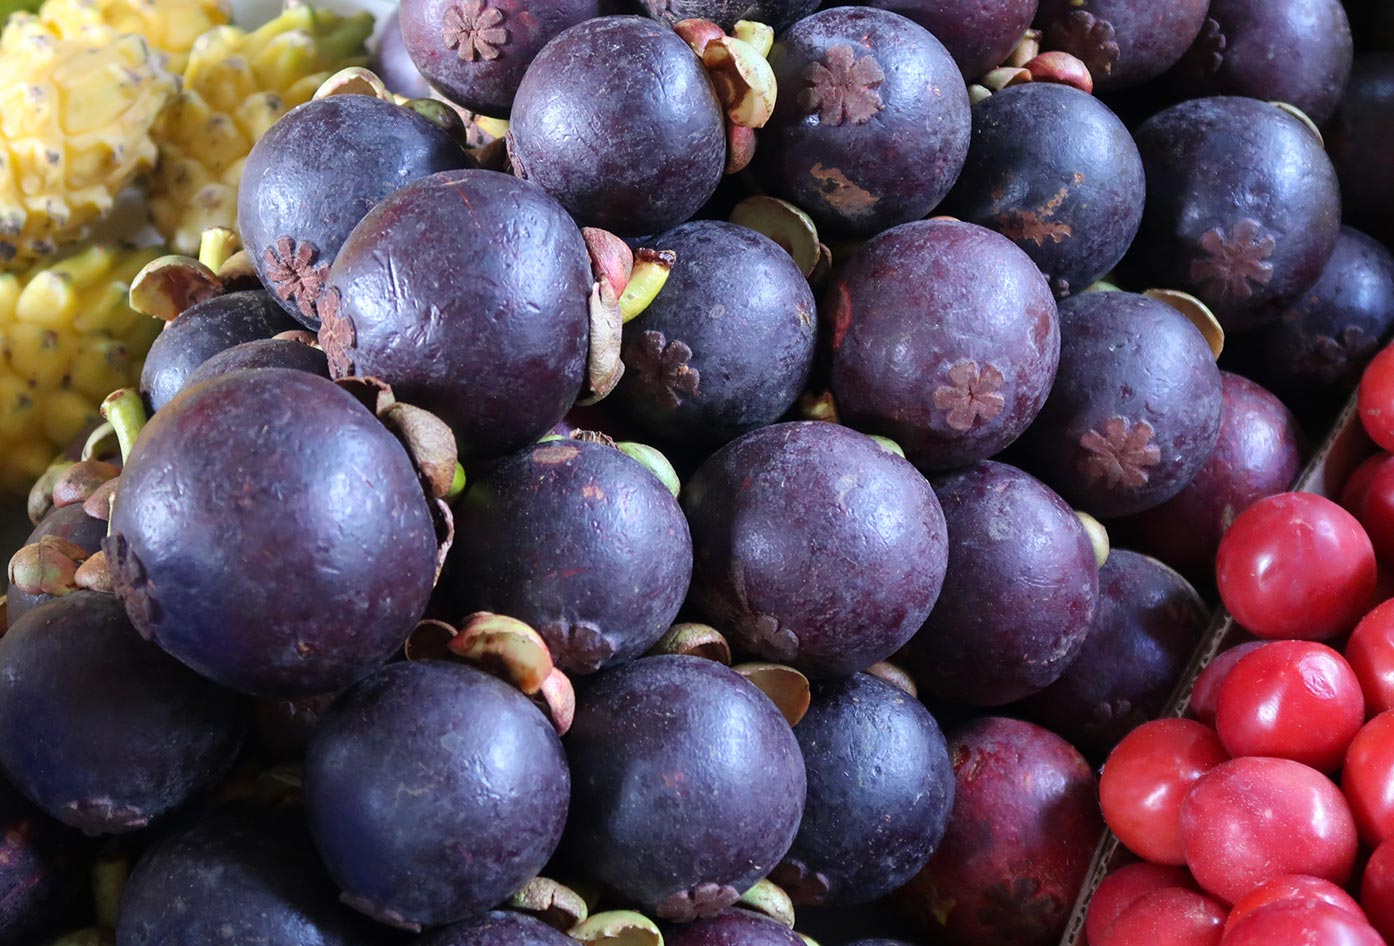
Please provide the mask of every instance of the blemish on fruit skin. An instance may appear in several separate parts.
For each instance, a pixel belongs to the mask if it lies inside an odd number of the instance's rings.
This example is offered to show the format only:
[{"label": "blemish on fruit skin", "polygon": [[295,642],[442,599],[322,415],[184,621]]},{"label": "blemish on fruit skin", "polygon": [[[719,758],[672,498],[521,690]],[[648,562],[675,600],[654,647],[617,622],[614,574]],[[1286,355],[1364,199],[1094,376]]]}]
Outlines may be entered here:
[{"label": "blemish on fruit skin", "polygon": [[580,448],[573,445],[559,444],[540,448],[533,452],[532,458],[535,462],[547,465],[559,465],[571,462],[579,456]]},{"label": "blemish on fruit skin", "polygon": [[839,211],[853,216],[870,212],[879,201],[878,197],[851,181],[840,168],[826,168],[821,162],[816,162],[810,170],[810,174],[818,183],[824,198],[831,206]]},{"label": "blemish on fruit skin", "polygon": [[603,488],[596,484],[592,483],[583,486],[581,491],[583,496],[587,499],[594,501],[601,501],[605,499],[606,494]]}]

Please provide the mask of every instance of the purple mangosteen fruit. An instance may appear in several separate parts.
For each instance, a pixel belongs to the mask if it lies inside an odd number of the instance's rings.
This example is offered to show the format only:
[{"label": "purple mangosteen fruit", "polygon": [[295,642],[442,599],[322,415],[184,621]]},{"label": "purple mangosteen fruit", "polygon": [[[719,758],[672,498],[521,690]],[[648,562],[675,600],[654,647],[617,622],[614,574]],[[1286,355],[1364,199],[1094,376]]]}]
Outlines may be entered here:
[{"label": "purple mangosteen fruit", "polygon": [[411,946],[575,946],[576,941],[533,918],[519,913],[506,911],[494,911],[422,935],[412,940]]},{"label": "purple mangosteen fruit", "polygon": [[1345,222],[1390,242],[1394,234],[1394,176],[1388,173],[1387,158],[1394,145],[1394,45],[1389,52],[1356,56],[1348,86],[1326,131],[1330,153],[1340,182]]},{"label": "purple mangosteen fruit", "polygon": [[1043,33],[1043,48],[1068,52],[1085,62],[1097,91],[1106,92],[1129,88],[1161,75],[1178,62],[1200,35],[1211,0],[1170,0],[1160,3],[1144,0],[1042,0],[1036,23]]},{"label": "purple mangosteen fruit", "polygon": [[778,33],[794,22],[811,14],[819,8],[819,0],[638,0],[648,15],[670,26],[686,19],[701,19],[714,22],[728,33],[732,33],[737,22],[752,21],[767,25]]},{"label": "purple mangosteen fruit", "polygon": [[1020,699],[1056,681],[1082,648],[1098,599],[1098,571],[1090,541],[1080,520],[1062,499],[1034,477],[1005,463],[986,461],[934,481],[949,531],[948,565],[940,600],[910,644],[911,668],[922,689],[935,696],[978,706],[996,706]]},{"label": "purple mangosteen fruit", "polygon": [[865,236],[926,216],[948,194],[968,152],[971,123],[967,92],[959,69],[943,45],[925,28],[900,14],[874,8],[839,7],[826,9],[795,23],[775,42],[769,57],[779,91],[773,117],[759,133],[755,162],[761,181],[774,193],[793,202],[829,231]]},{"label": "purple mangosteen fruit", "polygon": [[1037,0],[873,0],[868,5],[906,16],[930,32],[942,43],[958,65],[964,78],[971,81],[1004,62],[1029,28],[1037,11]]},{"label": "purple mangosteen fruit", "polygon": [[18,789],[53,818],[92,835],[125,833],[142,828],[218,781],[232,765],[243,739],[246,709],[239,698],[195,674],[134,632],[120,601],[108,594],[79,590],[34,608],[0,638],[0,766]]},{"label": "purple mangosteen fruit", "polygon": [[1057,297],[1080,291],[1110,271],[1123,257],[1139,229],[1145,196],[1142,162],[1131,134],[1119,119],[1094,96],[1065,85],[1042,82],[1009,87],[974,106],[972,142],[964,169],[943,207],[947,213],[1001,232],[1027,253],[1047,277]]},{"label": "purple mangosteen fruit", "polygon": [[794,839],[804,808],[806,778],[798,742],[784,717],[769,698],[739,674],[717,662],[700,657],[672,655],[642,658],[588,679],[578,692],[575,719],[565,742],[574,787],[564,849],[569,860],[620,897],[670,921],[685,922],[719,913],[779,864]]},{"label": "purple mangosteen fruit", "polygon": [[238,195],[238,223],[243,243],[261,281],[287,312],[310,329],[317,330],[332,263],[349,233],[376,203],[404,186],[433,173],[471,167],[473,161],[446,131],[414,111],[370,95],[336,94],[302,104],[277,120],[256,143],[246,159]]},{"label": "purple mangosteen fruit", "polygon": [[1127,516],[1157,506],[1179,493],[1198,472],[1218,441],[1222,400],[1220,373],[1205,337],[1183,314],[1165,303],[1132,292],[1088,292],[1063,301],[1059,309],[1062,341],[1059,371],[1049,399],[1020,443],[1024,465],[1077,507],[1099,517]]},{"label": "purple mangosteen fruit", "polygon": [[813,677],[846,676],[889,657],[911,637],[935,604],[943,581],[947,540],[942,513],[930,484],[910,464],[866,436],[839,425],[820,422],[790,422],[763,428],[741,437],[712,455],[686,484],[682,496],[693,538],[694,566],[690,602],[736,645],[765,659],[788,663]]},{"label": "purple mangosteen fruit", "polygon": [[1216,445],[1198,472],[1178,495],[1157,507],[1109,526],[1126,542],[1159,559],[1196,581],[1212,582],[1216,555],[1222,536],[1236,517],[1253,503],[1290,488],[1305,459],[1305,440],[1293,415],[1276,396],[1250,380],[1228,372],[1221,372],[1222,401],[1220,430]]},{"label": "purple mangosteen fruit", "polygon": [[150,410],[158,411],[188,385],[188,380],[193,371],[212,356],[245,342],[270,338],[279,333],[301,328],[298,322],[292,320],[268,293],[260,291],[242,291],[213,297],[190,307],[165,326],[152,345],[142,369],[140,389]]},{"label": "purple mangosteen fruit", "polygon": [[318,347],[288,338],[269,338],[245,342],[214,355],[189,374],[187,386],[237,371],[261,368],[283,368],[303,371],[329,379],[329,370],[326,356]]},{"label": "purple mangosteen fruit", "polygon": [[346,692],[318,725],[306,755],[304,791],[310,828],[323,861],[343,893],[343,902],[383,923],[408,930],[455,922],[500,904],[538,874],[552,856],[566,823],[570,785],[565,752],[551,723],[523,692],[473,666],[427,660],[391,664]]},{"label": "purple mangosteen fruit", "polygon": [[371,61],[372,71],[379,77],[390,92],[409,98],[426,98],[432,96],[432,90],[428,82],[411,58],[406,46],[401,24],[401,5],[391,11],[381,25],[379,39]]},{"label": "purple mangosteen fruit", "polygon": [[1124,735],[1140,724],[1156,717],[1163,709],[1209,621],[1209,610],[1199,595],[1183,577],[1154,558],[1114,548],[1099,572],[1099,602],[1082,648],[1060,678],[1019,705],[1024,715],[1070,741],[1089,757],[1101,761]]},{"label": "purple mangosteen fruit", "polygon": [[715,447],[751,430],[776,422],[795,402],[807,381],[813,360],[817,330],[816,306],[810,285],[786,251],[764,235],[732,223],[704,220],[687,223],[655,239],[655,244],[676,253],[676,261],[661,292],[641,316],[625,325],[622,353],[626,371],[613,398],[646,436],[661,442]]},{"label": "purple mangosteen fruit", "polygon": [[1289,300],[1315,283],[1333,250],[1340,226],[1340,198],[1335,171],[1317,136],[1297,118],[1268,103],[1241,97],[1216,97],[1187,101],[1158,112],[1134,132],[1146,173],[1147,201],[1139,234],[1126,261],[1141,284],[1192,292],[1209,306],[1227,329],[1245,329],[1272,317],[1272,304]]},{"label": "purple mangosteen fruit", "polygon": [[740,909],[731,909],[710,917],[675,927],[664,934],[664,946],[806,946],[805,941],[788,928],[769,918]]},{"label": "purple mangosteen fruit", "polygon": [[903,885],[923,867],[943,837],[953,803],[954,775],[942,733],[932,715],[913,695],[863,672],[849,677],[815,684],[809,709],[794,730],[805,761],[808,791],[803,818],[792,848],[771,877],[800,906],[864,904],[889,894]]},{"label": "purple mangosteen fruit", "polygon": [[332,270],[329,295],[336,302],[319,334],[334,377],[369,374],[392,384],[398,397],[435,413],[453,428],[464,461],[490,459],[513,452],[542,437],[565,413],[580,392],[585,375],[590,325],[588,299],[593,280],[585,241],[561,206],[535,185],[493,171],[470,170],[430,176],[398,191],[369,212],[344,242]]},{"label": "purple mangosteen fruit", "polygon": [[43,814],[8,783],[0,779],[0,943],[21,943],[58,921],[70,917],[76,898],[72,893],[83,888],[80,877],[81,869],[86,866],[85,847],[79,835]]},{"label": "purple mangosteen fruit", "polygon": [[1034,419],[1049,395],[1060,353],[1060,329],[1050,287],[1028,255],[1000,234],[973,224],[949,221],[924,221],[901,225],[870,240],[833,278],[825,294],[823,316],[831,330],[831,387],[841,419],[850,426],[894,439],[921,470],[953,469],[992,456],[1014,441]]},{"label": "purple mangosteen fruit", "polygon": [[223,375],[186,390],[143,428],[124,468],[104,545],[114,585],[138,631],[198,672],[229,687],[260,695],[311,695],[337,690],[369,674],[399,649],[424,612],[435,578],[437,543],[432,511],[412,462],[402,444],[353,395],[329,381],[301,371],[269,367]]},{"label": "purple mangosteen fruit", "polygon": [[[49,512],[22,544],[26,546],[37,543],[46,536],[53,536],[72,543],[88,555],[99,551],[107,530],[107,522],[88,514],[81,503],[73,503],[56,508]],[[29,611],[57,595],[37,587],[26,587],[24,581],[12,571],[5,595],[5,615],[8,625],[12,626]]]},{"label": "purple mangosteen fruit", "polygon": [[513,103],[507,142],[514,172],[556,198],[582,225],[603,227],[625,237],[666,231],[688,220],[712,195],[722,177],[726,160],[725,118],[708,73],[689,45],[667,26],[644,16],[615,16],[592,19],[564,30],[542,48],[524,74]]}]

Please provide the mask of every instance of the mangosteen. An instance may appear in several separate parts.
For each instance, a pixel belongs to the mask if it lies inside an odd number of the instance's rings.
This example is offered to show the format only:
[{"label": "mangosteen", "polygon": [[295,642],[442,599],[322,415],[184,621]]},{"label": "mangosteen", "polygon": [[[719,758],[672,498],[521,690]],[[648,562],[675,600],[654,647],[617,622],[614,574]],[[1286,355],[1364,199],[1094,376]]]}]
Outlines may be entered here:
[{"label": "mangosteen", "polygon": [[782,714],[762,692],[734,670],[702,657],[671,655],[642,658],[589,679],[578,693],[575,719],[565,742],[574,786],[564,849],[569,860],[596,881],[666,920],[685,922],[718,914],[775,867],[789,850],[804,809],[806,778],[798,742]]},{"label": "mangosteen", "polygon": [[400,4],[390,12],[381,24],[378,43],[371,60],[371,69],[379,77],[390,92],[409,98],[426,98],[432,96],[432,88],[410,57],[403,35]]},{"label": "mangosteen", "polygon": [[806,384],[813,360],[817,330],[815,301],[808,282],[787,252],[766,236],[738,224],[705,220],[689,222],[654,239],[654,244],[676,253],[676,261],[661,292],[641,316],[625,325],[622,351],[625,373],[613,397],[644,435],[660,442],[715,447],[749,431],[775,422],[793,405]]},{"label": "mangosteen", "polygon": [[1391,52],[1356,56],[1349,83],[1326,132],[1331,156],[1340,182],[1345,222],[1388,241],[1394,238],[1394,184],[1388,171],[1387,158],[1394,145],[1394,50],[1392,46]]},{"label": "mangosteen", "polygon": [[1005,237],[977,225],[950,221],[925,221],[902,225],[871,239],[834,276],[826,292],[823,315],[831,329],[831,388],[840,418],[850,426],[894,439],[920,470],[953,469],[994,455],[1014,441],[1034,419],[1050,392],[1060,354],[1060,331],[1055,304],[1046,280],[1027,255]]},{"label": "mangosteen", "polygon": [[576,941],[536,919],[519,913],[506,911],[492,911],[476,918],[465,920],[420,936],[412,941],[412,946],[575,946]]},{"label": "mangosteen", "polygon": [[972,81],[1006,60],[1030,26],[1037,11],[1037,0],[873,0],[868,5],[906,16],[930,32],[944,45],[959,67],[965,79]]},{"label": "mangosteen", "polygon": [[1188,318],[1164,302],[1130,292],[1089,292],[1065,300],[1059,307],[1062,343],[1059,371],[1048,401],[1019,444],[1024,464],[1075,506],[1099,517],[1131,515],[1159,505],[1179,493],[1194,477],[1214,449],[1219,433],[1222,397],[1220,375],[1207,339]]},{"label": "mangosteen", "polygon": [[933,717],[914,696],[873,676],[861,672],[845,679],[815,683],[809,708],[794,730],[805,761],[808,791],[803,818],[792,847],[772,876],[798,906],[867,904],[900,888],[923,867],[943,837],[953,803],[954,777],[943,734]]},{"label": "mangosteen", "polygon": [[232,765],[244,736],[245,708],[240,699],[199,676],[138,636],[119,601],[112,595],[80,590],[35,607],[0,638],[0,765],[17,788],[53,818],[90,834],[117,834],[138,830],[216,783]]},{"label": "mangosteen", "polygon": [[4,780],[0,781],[0,862],[0,943],[23,943],[61,920],[70,920],[77,905],[74,891],[86,892],[81,875],[87,865],[86,846],[78,834],[46,816]]},{"label": "mangosteen", "polygon": [[1087,67],[1096,90],[1106,92],[1129,88],[1161,75],[1179,61],[1200,35],[1211,0],[1169,0],[1163,3],[1138,2],[1134,0],[1042,0],[1036,22],[1042,31],[1044,48],[1065,51],[1081,59]]},{"label": "mangosteen", "polygon": [[793,24],[773,46],[769,59],[779,91],[773,116],[759,134],[755,160],[760,179],[771,192],[794,203],[830,232],[867,236],[926,215],[948,194],[968,152],[971,123],[967,92],[960,70],[946,49],[928,30],[904,16],[876,8],[838,7],[820,11]]},{"label": "mangosteen", "polygon": [[435,579],[437,538],[431,509],[406,449],[353,395],[329,381],[303,371],[267,368],[225,374],[189,389],[159,412],[139,435],[125,467],[104,546],[115,586],[139,632],[197,671],[229,687],[260,695],[311,695],[339,689],[369,674],[398,650],[424,612]]},{"label": "mangosteen", "polygon": [[463,460],[492,459],[515,451],[540,438],[561,418],[580,392],[587,365],[591,268],[585,241],[562,207],[535,185],[493,171],[471,170],[433,175],[401,189],[372,209],[343,243],[330,278],[333,312],[326,314],[320,338],[335,378],[369,374],[392,384],[397,397],[435,413],[454,430]]},{"label": "mangosteen", "polygon": [[1090,540],[1079,518],[1062,499],[1034,477],[1005,463],[986,461],[935,480],[935,490],[943,507],[949,537],[947,571],[940,599],[909,646],[913,672],[921,687],[936,696],[979,706],[996,706],[1020,699],[1056,681],[1081,650],[1098,601],[1098,570]]},{"label": "mangosteen", "polygon": [[454,922],[489,909],[515,893],[542,870],[558,844],[567,816],[570,780],[562,744],[548,719],[521,691],[473,666],[428,660],[390,664],[344,694],[319,723],[305,759],[304,792],[310,828],[323,861],[350,906],[386,924],[408,930]]},{"label": "mangosteen", "polygon": [[336,94],[302,104],[281,117],[256,142],[246,160],[238,193],[238,223],[243,243],[260,279],[286,312],[312,330],[318,330],[332,262],[352,229],[377,202],[408,184],[434,173],[472,166],[473,161],[444,129],[413,111],[371,95]]},{"label": "mangosteen", "polygon": [[326,356],[317,346],[289,338],[269,338],[245,342],[214,355],[189,374],[187,385],[192,386],[205,380],[237,371],[260,368],[283,368],[303,371],[329,379],[329,370]]},{"label": "mangosteen", "polygon": [[1340,197],[1335,173],[1318,137],[1301,121],[1274,105],[1248,98],[1218,97],[1186,101],[1154,115],[1135,132],[1145,171],[1148,197],[1139,234],[1126,261],[1141,284],[1192,292],[1210,307],[1226,329],[1243,329],[1273,318],[1272,304],[1292,299],[1315,283],[1333,251],[1340,224]]},{"label": "mangosteen", "polygon": [[790,929],[771,919],[745,910],[730,909],[708,918],[677,926],[665,933],[663,941],[664,946],[806,946],[806,942]]},{"label": "mangosteen", "polygon": [[1081,290],[1108,273],[1123,258],[1141,223],[1145,193],[1142,162],[1132,137],[1119,118],[1093,96],[1066,85],[1043,82],[1005,88],[974,107],[972,141],[964,169],[943,207],[947,213],[1001,232],[1027,253],[1049,280],[1057,297]]},{"label": "mangosteen", "polygon": [[694,556],[691,603],[739,647],[817,677],[846,676],[887,658],[911,637],[934,605],[943,582],[947,540],[939,503],[927,481],[906,461],[863,434],[831,423],[792,422],[770,426],[745,435],[713,454],[686,484],[682,500],[692,532]]},{"label": "mangosteen", "polygon": [[667,230],[688,220],[715,191],[726,162],[725,118],[708,73],[692,49],[671,28],[642,16],[613,16],[593,19],[568,28],[550,40],[529,64],[514,99],[507,142],[514,172],[556,198],[583,225],[607,228],[622,236],[638,236]]}]

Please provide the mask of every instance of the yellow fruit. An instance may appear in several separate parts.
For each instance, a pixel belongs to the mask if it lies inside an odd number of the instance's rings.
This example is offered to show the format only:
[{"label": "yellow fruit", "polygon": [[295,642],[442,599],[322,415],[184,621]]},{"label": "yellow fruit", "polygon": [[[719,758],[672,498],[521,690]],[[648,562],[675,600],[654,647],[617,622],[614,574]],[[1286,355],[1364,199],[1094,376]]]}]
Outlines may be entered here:
[{"label": "yellow fruit", "polygon": [[64,36],[28,13],[12,15],[0,36],[0,270],[19,270],[77,240],[112,208],[116,195],[155,162],[157,152],[150,133],[155,120],[178,87],[178,78],[161,67],[161,56],[142,38],[93,23]]},{"label": "yellow fruit", "polygon": [[179,75],[187,65],[188,55],[198,37],[212,28],[224,25],[230,20],[227,5],[219,0],[45,0],[38,12],[39,18],[48,26],[65,37],[79,35],[83,28],[94,25],[109,27],[117,32],[138,34],[167,58],[166,69]]},{"label": "yellow fruit", "polygon": [[245,159],[255,141],[286,111],[309,100],[323,80],[339,69],[362,63],[366,57],[365,42],[373,29],[373,15],[363,12],[349,17],[297,5],[251,33],[232,27],[220,27],[205,34],[195,43],[183,76],[183,91],[174,98],[155,126],[154,135],[162,157],[152,184],[150,205],[156,226],[174,251],[191,255],[197,252],[202,231],[215,226],[236,230],[237,189]]}]

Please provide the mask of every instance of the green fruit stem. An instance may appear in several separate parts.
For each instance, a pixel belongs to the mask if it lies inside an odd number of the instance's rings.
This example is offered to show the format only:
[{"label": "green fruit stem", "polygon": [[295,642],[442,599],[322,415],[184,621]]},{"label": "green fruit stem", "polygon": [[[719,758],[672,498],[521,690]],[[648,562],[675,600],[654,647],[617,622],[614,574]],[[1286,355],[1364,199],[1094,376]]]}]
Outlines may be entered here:
[{"label": "green fruit stem", "polygon": [[651,304],[663,287],[676,260],[676,255],[671,251],[659,251],[641,249],[635,253],[635,261],[629,280],[620,296],[619,305],[623,322],[627,323],[639,315]]},{"label": "green fruit stem", "polygon": [[103,401],[100,408],[102,417],[112,425],[118,438],[123,464],[129,457],[132,448],[147,419],[143,402],[138,391],[133,388],[123,388],[114,392]]},{"label": "green fruit stem", "polygon": [[681,482],[673,466],[659,450],[644,444],[626,441],[615,443],[616,448],[637,461],[657,477],[668,489],[674,497],[678,497],[681,487]]}]

